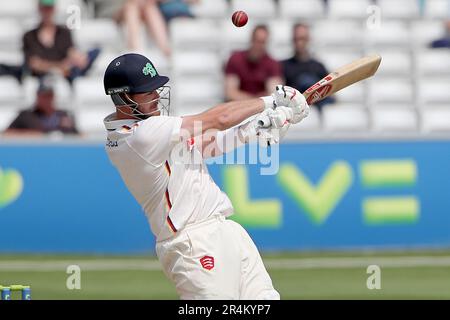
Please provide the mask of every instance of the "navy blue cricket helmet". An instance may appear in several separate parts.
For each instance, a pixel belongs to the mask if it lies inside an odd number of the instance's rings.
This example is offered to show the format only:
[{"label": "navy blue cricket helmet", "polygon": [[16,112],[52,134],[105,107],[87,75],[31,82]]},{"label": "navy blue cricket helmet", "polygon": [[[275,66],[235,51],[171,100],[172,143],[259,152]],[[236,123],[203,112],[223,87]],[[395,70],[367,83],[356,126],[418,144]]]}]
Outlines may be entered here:
[{"label": "navy blue cricket helmet", "polygon": [[133,106],[135,110],[139,106],[129,98],[127,94],[143,93],[152,92],[164,87],[170,79],[166,76],[159,75],[153,63],[146,57],[139,54],[131,53],[122,55],[114,59],[108,66],[104,75],[104,85],[105,93],[111,97],[116,106]]}]

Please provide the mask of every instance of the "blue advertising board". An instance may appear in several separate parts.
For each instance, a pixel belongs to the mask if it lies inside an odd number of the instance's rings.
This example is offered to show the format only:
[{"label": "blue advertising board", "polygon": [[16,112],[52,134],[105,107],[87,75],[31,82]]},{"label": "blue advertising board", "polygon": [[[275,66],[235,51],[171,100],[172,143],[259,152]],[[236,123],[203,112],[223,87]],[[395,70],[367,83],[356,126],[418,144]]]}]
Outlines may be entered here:
[{"label": "blue advertising board", "polygon": [[[450,247],[450,141],[416,141],[366,142],[334,142],[288,143],[280,146],[276,174],[261,175],[261,164],[229,165],[210,164],[209,169],[213,178],[230,197],[235,208],[233,219],[243,224],[261,250],[302,250],[354,248],[427,247]],[[123,253],[136,253],[153,252],[154,240],[142,211],[124,185],[119,175],[109,162],[102,145],[42,145],[0,145],[0,252]]]}]

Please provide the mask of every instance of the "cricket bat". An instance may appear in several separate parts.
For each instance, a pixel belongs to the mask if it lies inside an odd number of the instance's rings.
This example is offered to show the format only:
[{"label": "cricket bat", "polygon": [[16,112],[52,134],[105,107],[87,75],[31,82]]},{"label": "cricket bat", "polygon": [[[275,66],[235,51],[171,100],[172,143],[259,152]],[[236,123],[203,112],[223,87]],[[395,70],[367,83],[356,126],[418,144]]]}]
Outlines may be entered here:
[{"label": "cricket bat", "polygon": [[[359,59],[339,68],[325,77],[321,80],[306,90],[303,94],[309,105],[311,105],[326,98],[339,91],[353,84],[373,76],[377,71],[382,59],[380,55],[371,55]],[[265,120],[261,125],[264,127],[270,126],[270,120],[267,124]]]},{"label": "cricket bat", "polygon": [[303,93],[309,105],[311,105],[353,84],[373,76],[377,71],[382,59],[378,54],[364,57],[342,67],[331,73],[321,80],[309,88]]}]

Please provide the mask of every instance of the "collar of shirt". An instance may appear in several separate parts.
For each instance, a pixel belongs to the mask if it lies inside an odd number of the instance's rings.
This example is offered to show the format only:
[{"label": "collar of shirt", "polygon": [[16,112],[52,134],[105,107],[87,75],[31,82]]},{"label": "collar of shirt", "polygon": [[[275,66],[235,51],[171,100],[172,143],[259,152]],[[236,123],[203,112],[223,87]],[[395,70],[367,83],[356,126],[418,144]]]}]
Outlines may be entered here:
[{"label": "collar of shirt", "polygon": [[110,131],[114,131],[125,126],[130,127],[130,128],[136,123],[140,121],[141,120],[133,119],[128,119],[116,120],[116,113],[113,113],[104,118],[104,123],[106,130]]}]

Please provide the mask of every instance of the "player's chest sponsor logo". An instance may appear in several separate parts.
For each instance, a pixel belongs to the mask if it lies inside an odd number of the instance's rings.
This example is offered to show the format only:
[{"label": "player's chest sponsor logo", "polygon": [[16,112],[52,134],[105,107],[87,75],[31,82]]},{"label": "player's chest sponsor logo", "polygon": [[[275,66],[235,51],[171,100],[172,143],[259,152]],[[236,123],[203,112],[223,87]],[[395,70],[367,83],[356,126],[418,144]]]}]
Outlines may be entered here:
[{"label": "player's chest sponsor logo", "polygon": [[205,256],[199,260],[203,268],[207,270],[210,270],[214,268],[215,264],[214,257],[210,256]]},{"label": "player's chest sponsor logo", "polygon": [[106,146],[106,147],[111,148],[119,147],[118,146],[118,141],[114,141],[114,140],[107,139]]}]

